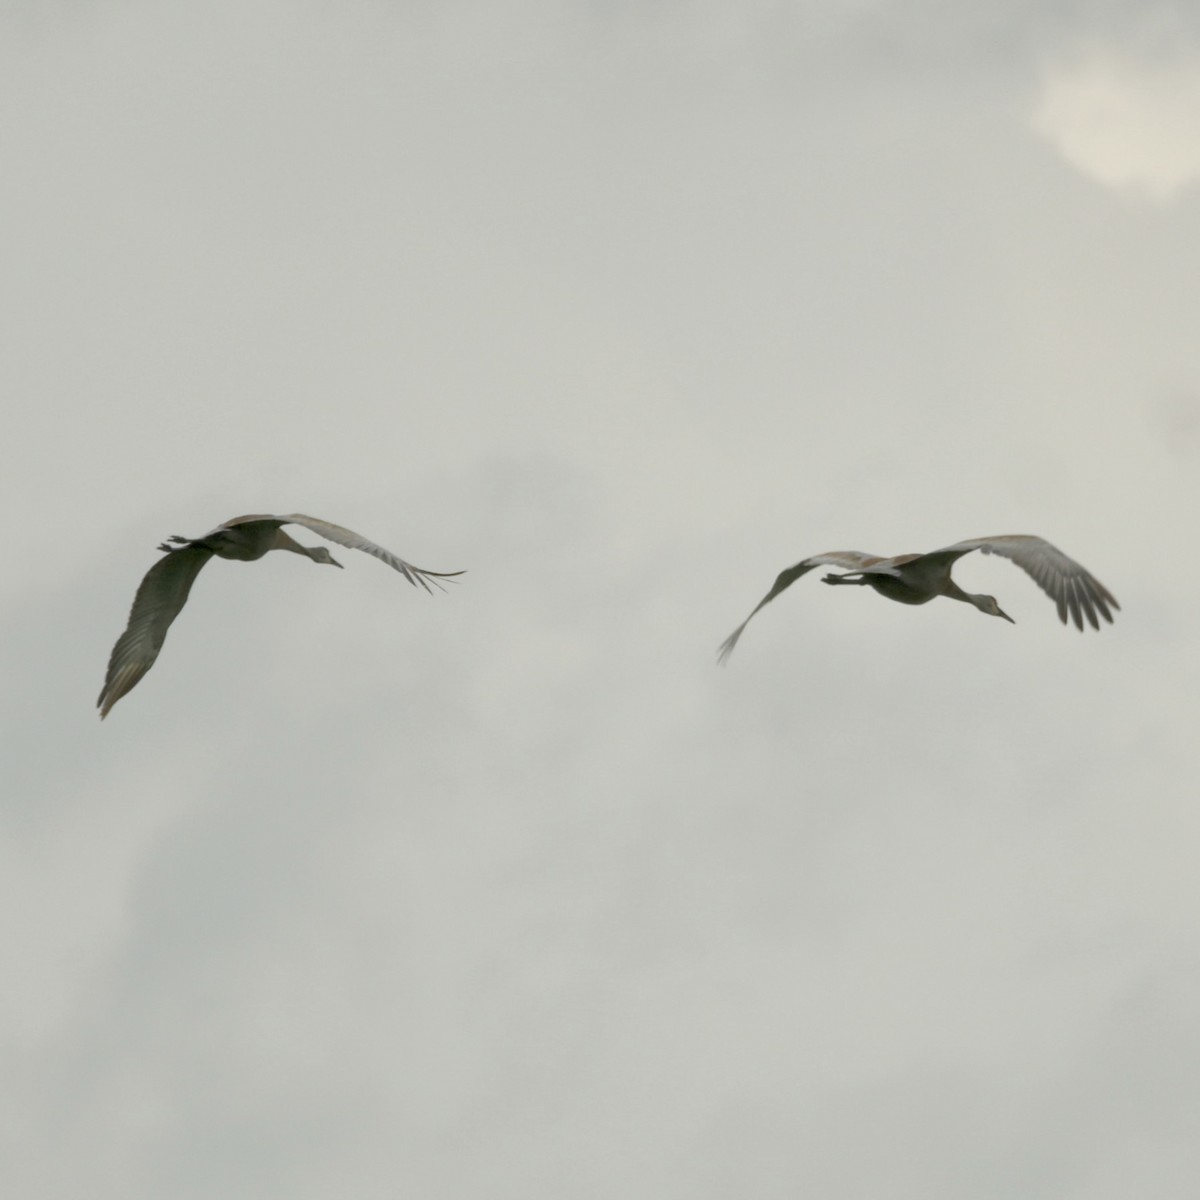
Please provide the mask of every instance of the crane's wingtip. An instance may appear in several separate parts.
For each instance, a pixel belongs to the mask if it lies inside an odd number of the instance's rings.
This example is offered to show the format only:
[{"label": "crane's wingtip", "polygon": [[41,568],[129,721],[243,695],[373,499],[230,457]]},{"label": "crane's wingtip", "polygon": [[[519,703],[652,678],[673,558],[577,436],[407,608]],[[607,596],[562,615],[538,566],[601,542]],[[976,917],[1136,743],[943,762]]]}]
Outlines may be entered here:
[{"label": "crane's wingtip", "polygon": [[432,595],[433,589],[432,585],[440,590],[446,590],[442,580],[457,582],[456,577],[465,574],[465,570],[450,572],[436,572],[421,568],[411,567],[404,572],[410,583],[423,588]]},{"label": "crane's wingtip", "polygon": [[724,641],[717,649],[717,664],[723,666],[726,664],[736,645],[740,637],[742,630],[739,628],[736,632]]}]

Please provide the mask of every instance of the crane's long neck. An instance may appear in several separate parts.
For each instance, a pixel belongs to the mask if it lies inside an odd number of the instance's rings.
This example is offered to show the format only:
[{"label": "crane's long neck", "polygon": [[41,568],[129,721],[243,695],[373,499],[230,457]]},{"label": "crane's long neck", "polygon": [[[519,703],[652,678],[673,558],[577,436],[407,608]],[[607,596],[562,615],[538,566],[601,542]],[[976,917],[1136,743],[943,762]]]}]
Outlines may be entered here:
[{"label": "crane's long neck", "polygon": [[941,591],[942,595],[971,604],[982,611],[987,611],[987,603],[992,599],[986,595],[966,593],[953,580],[948,578]]},{"label": "crane's long neck", "polygon": [[966,593],[950,580],[947,580],[942,590],[942,594],[971,604],[983,613],[1001,618],[1011,623],[1017,623],[1009,615],[1001,610],[995,598],[991,595]]},{"label": "crane's long neck", "polygon": [[281,530],[277,530],[274,542],[271,548],[288,550],[305,556],[315,563],[326,565],[331,565],[341,568],[342,564],[333,558],[328,549],[322,546],[314,547],[304,546],[296,542]]},{"label": "crane's long neck", "polygon": [[300,554],[316,561],[312,548],[301,545],[293,539],[281,528],[276,528],[273,544],[270,548],[276,550],[285,550]]},{"label": "crane's long neck", "polygon": [[950,598],[970,603],[975,603],[975,597],[972,595],[963,591],[953,580],[947,577],[947,578],[941,589],[941,594]]}]

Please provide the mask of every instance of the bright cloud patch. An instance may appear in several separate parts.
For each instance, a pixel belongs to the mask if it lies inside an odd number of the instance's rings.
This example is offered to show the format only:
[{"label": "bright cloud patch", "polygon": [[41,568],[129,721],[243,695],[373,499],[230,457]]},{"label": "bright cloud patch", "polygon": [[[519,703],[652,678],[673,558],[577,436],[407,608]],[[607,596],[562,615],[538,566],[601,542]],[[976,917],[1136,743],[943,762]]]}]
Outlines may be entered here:
[{"label": "bright cloud patch", "polygon": [[1034,128],[1057,148],[1068,162],[1103,185],[1142,193],[1160,201],[1171,200],[1179,190],[1200,179],[1200,56],[1193,55],[1168,62],[1155,62],[1109,51],[1091,54],[1071,66],[1048,72],[1033,117]]}]

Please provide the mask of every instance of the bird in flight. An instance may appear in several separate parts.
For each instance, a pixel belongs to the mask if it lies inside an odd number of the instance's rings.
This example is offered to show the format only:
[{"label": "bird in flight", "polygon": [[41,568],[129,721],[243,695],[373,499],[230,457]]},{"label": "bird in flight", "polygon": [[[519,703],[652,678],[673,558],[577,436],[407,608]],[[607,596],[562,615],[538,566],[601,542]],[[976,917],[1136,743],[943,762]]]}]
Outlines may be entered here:
[{"label": "bird in flight", "polygon": [[1069,616],[1082,632],[1084,616],[1095,630],[1100,628],[1097,613],[1111,624],[1110,607],[1119,610],[1119,603],[1088,571],[1042,538],[1031,535],[1005,535],[964,541],[926,554],[909,554],[886,558],[855,551],[838,551],[812,556],[781,572],[768,593],[750,614],[718,648],[718,662],[726,662],[752,616],[802,576],[819,566],[843,567],[846,573],[824,575],[826,584],[869,586],[885,597],[905,604],[920,605],[942,596],[972,604],[982,612],[1014,622],[991,595],[965,593],[951,578],[951,568],[958,559],[975,550],[1008,558],[1025,571],[1056,604],[1061,621],[1066,625]]},{"label": "bird in flight", "polygon": [[120,698],[130,691],[154,664],[170,626],[183,607],[199,571],[212,556],[243,561],[255,561],[273,550],[285,550],[306,556],[314,562],[342,567],[324,546],[302,546],[280,528],[286,524],[297,524],[339,545],[363,551],[387,563],[414,585],[431,592],[430,583],[440,587],[438,580],[459,575],[464,572],[434,572],[415,567],[355,532],[325,521],[300,514],[282,515],[250,515],[231,519],[200,538],[172,537],[157,548],[166,554],[146,574],[137,590],[127,626],[111,652],[104,686],[97,702],[102,720]]}]

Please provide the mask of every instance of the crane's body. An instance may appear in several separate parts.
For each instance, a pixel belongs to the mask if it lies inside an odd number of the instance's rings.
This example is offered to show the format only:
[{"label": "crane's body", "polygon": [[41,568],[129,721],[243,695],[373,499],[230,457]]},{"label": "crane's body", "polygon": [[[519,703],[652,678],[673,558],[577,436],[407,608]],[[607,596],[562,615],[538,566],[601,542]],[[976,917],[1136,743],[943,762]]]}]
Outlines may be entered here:
[{"label": "crane's body", "polygon": [[1112,623],[1110,608],[1120,610],[1117,601],[1089,572],[1045,540],[1032,535],[1003,535],[965,541],[925,554],[907,554],[887,558],[856,551],[838,551],[812,556],[781,572],[767,595],[719,648],[718,657],[724,663],[736,645],[747,623],[759,610],[806,573],[821,565],[843,567],[846,573],[824,575],[823,582],[832,585],[868,586],[887,598],[910,605],[922,605],[940,596],[968,603],[983,612],[1015,623],[990,595],[965,593],[950,576],[956,560],[975,550],[1009,558],[1029,574],[1055,603],[1064,625],[1070,617],[1082,632],[1085,618],[1094,629],[1100,629],[1098,615]]},{"label": "crane's body", "polygon": [[[222,558],[240,561],[256,561],[273,549],[284,549],[313,557],[311,551],[316,550],[327,556],[329,552],[323,547],[303,547],[283,531],[279,520],[254,517],[243,517],[234,519],[200,538],[192,539],[173,537],[169,540],[182,548],[188,546],[202,548]],[[159,549],[170,552],[178,552],[177,547],[164,542]],[[320,556],[313,561],[326,561]]]},{"label": "crane's body", "polygon": [[283,515],[252,515],[234,518],[199,538],[172,537],[158,547],[165,555],[145,575],[136,593],[126,630],[117,641],[110,657],[105,683],[97,703],[102,720],[120,698],[129,692],[153,665],[163,645],[168,628],[184,606],[200,569],[214,556],[237,561],[256,561],[273,550],[285,550],[306,556],[316,563],[341,567],[325,546],[307,547],[295,541],[281,527],[285,524],[298,524],[338,544],[370,554],[402,573],[412,584],[431,592],[430,584],[463,572],[442,573],[418,568],[358,534],[332,523],[298,514]]},{"label": "crane's body", "polygon": [[901,577],[880,572],[868,572],[856,578],[849,575],[829,575],[823,581],[870,586],[881,595],[898,602],[913,605],[919,605],[927,603],[941,594],[939,590],[919,587]]}]

